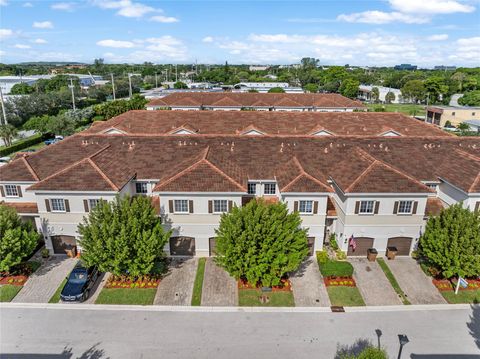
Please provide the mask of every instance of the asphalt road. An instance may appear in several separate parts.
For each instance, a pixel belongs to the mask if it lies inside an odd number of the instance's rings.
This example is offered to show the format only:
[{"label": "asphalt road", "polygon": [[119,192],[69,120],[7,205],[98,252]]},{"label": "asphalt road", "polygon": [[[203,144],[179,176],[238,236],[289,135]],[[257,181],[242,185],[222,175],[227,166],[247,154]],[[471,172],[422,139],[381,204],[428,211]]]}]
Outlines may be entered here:
[{"label": "asphalt road", "polygon": [[94,309],[48,308],[0,307],[0,358],[18,359],[31,358],[147,358],[243,358],[334,358],[339,346],[351,346],[358,340],[369,340],[377,344],[376,328],[382,330],[381,343],[393,358],[397,358],[399,346],[397,334],[406,334],[410,341],[404,348],[402,358],[459,358],[463,359],[480,358],[480,307],[469,309],[339,313],[259,312],[197,312],[106,309],[98,306]]}]

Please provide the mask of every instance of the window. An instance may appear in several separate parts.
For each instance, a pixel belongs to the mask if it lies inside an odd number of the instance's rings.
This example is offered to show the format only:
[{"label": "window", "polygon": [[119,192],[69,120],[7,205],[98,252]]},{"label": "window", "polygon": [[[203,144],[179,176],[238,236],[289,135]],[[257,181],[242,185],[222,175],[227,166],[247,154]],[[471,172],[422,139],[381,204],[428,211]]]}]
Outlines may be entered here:
[{"label": "window", "polygon": [[51,205],[52,211],[61,212],[65,212],[66,210],[65,204],[65,200],[63,199],[51,199]]},{"label": "window", "polygon": [[427,184],[428,187],[435,190],[437,189],[437,184]]},{"label": "window", "polygon": [[264,194],[267,195],[271,195],[276,194],[276,184],[274,183],[265,183],[264,186]]},{"label": "window", "polygon": [[189,211],[188,200],[175,200],[174,203],[174,212],[177,213],[188,213]]},{"label": "window", "polygon": [[359,209],[359,213],[362,214],[370,214],[374,213],[374,201],[361,201],[360,204]]},{"label": "window", "polygon": [[256,193],[256,183],[248,183],[248,194],[255,195]]},{"label": "window", "polygon": [[455,112],[452,112],[452,116],[455,116]]},{"label": "window", "polygon": [[19,194],[18,193],[17,186],[15,185],[5,185],[5,189],[6,193],[5,193],[7,197],[18,197]]},{"label": "window", "polygon": [[90,210],[94,209],[99,203],[100,201],[100,199],[91,199],[90,198],[89,203]]},{"label": "window", "polygon": [[136,193],[141,194],[146,194],[148,192],[147,189],[147,183],[145,182],[137,182],[136,185]]},{"label": "window", "polygon": [[472,112],[472,116],[475,116],[477,114],[474,112]]},{"label": "window", "polygon": [[299,201],[299,212],[302,213],[306,213],[310,214],[313,213],[313,201],[305,200],[303,201]]},{"label": "window", "polygon": [[220,213],[227,212],[228,210],[228,205],[227,200],[214,200],[213,207],[213,212],[216,213]]},{"label": "window", "polygon": [[396,213],[403,214],[408,214],[412,213],[412,201],[399,201],[398,212]]}]

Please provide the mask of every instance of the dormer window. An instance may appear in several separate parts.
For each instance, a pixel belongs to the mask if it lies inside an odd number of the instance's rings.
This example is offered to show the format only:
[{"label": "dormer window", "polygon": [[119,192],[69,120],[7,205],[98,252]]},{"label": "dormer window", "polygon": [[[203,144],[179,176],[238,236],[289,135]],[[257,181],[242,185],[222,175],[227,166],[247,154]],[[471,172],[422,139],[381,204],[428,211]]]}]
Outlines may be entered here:
[{"label": "dormer window", "polygon": [[134,185],[136,185],[136,193],[139,194],[147,194],[148,192],[147,182],[138,182]]},{"label": "dormer window", "polygon": [[274,183],[265,183],[264,186],[264,194],[267,195],[272,195],[276,194],[276,184]]}]

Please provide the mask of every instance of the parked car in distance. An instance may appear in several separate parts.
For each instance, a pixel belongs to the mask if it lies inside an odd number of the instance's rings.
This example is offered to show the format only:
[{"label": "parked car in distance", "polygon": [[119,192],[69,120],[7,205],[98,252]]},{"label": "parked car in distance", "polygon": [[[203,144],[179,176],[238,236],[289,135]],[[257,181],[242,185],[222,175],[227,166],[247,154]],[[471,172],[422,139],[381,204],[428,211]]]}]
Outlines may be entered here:
[{"label": "parked car in distance", "polygon": [[64,302],[82,302],[88,299],[90,292],[99,276],[98,270],[94,267],[86,268],[80,263],[74,268],[67,279],[67,281],[60,295],[61,300]]},{"label": "parked car in distance", "polygon": [[64,139],[64,137],[62,136],[55,136],[54,138],[46,140],[45,142],[44,140],[45,145],[49,145],[54,144]]},{"label": "parked car in distance", "polygon": [[11,158],[7,156],[3,157],[1,157],[0,160],[0,167],[4,165],[5,165],[10,162]]}]

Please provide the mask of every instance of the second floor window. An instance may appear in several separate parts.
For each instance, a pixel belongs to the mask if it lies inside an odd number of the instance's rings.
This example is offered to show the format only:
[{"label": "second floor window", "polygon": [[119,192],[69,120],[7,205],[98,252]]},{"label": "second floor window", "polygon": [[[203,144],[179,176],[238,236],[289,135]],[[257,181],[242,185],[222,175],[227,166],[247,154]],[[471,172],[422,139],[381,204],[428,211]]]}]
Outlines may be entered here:
[{"label": "second floor window", "polygon": [[91,210],[97,206],[99,204],[100,200],[101,199],[91,199],[89,200],[89,204],[90,210]]},{"label": "second floor window", "polygon": [[18,197],[18,190],[16,185],[5,185],[5,193],[7,197]]},{"label": "second floor window", "polygon": [[362,214],[370,214],[374,213],[374,201],[361,201],[360,204],[359,209],[359,213]]},{"label": "second floor window", "polygon": [[313,213],[313,201],[303,200],[305,201],[299,201],[299,212],[301,213],[305,213],[309,214]]},{"label": "second floor window", "polygon": [[398,212],[396,213],[403,214],[411,214],[412,212],[412,201],[399,201],[398,210]]},{"label": "second floor window", "polygon": [[65,204],[65,200],[63,199],[51,199],[51,205],[52,211],[63,212],[67,211],[66,210]]},{"label": "second floor window", "polygon": [[248,183],[248,194],[255,195],[256,193],[256,183]]},{"label": "second floor window", "polygon": [[264,194],[267,195],[271,195],[276,194],[276,184],[274,183],[265,183],[264,186]]},{"label": "second floor window", "polygon": [[189,211],[188,200],[175,200],[174,203],[174,212],[177,213],[188,213]]},{"label": "second floor window", "polygon": [[136,193],[139,194],[146,194],[148,192],[147,187],[147,183],[145,182],[137,182],[136,185]]},{"label": "second floor window", "polygon": [[227,200],[214,200],[213,207],[214,214],[215,213],[221,213],[226,212],[228,211],[228,207]]}]

